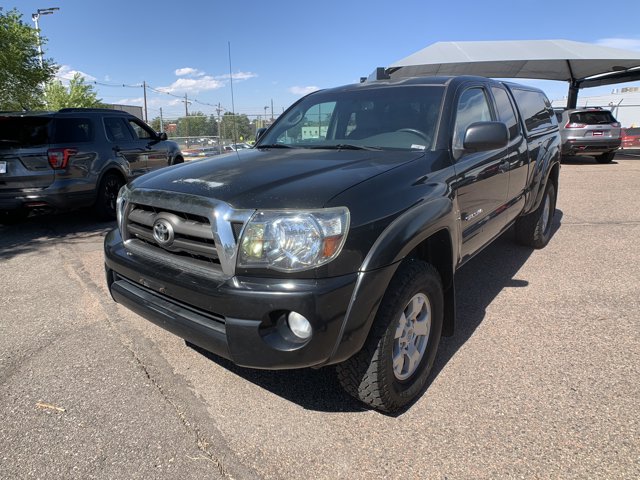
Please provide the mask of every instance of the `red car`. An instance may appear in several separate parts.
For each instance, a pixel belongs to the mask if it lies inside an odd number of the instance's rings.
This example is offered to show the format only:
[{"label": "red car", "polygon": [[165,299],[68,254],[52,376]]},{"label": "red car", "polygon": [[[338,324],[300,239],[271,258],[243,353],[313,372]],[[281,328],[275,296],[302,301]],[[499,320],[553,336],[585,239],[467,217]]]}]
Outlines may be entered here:
[{"label": "red car", "polygon": [[640,127],[634,128],[626,128],[622,129],[622,138],[621,149],[640,149]]}]

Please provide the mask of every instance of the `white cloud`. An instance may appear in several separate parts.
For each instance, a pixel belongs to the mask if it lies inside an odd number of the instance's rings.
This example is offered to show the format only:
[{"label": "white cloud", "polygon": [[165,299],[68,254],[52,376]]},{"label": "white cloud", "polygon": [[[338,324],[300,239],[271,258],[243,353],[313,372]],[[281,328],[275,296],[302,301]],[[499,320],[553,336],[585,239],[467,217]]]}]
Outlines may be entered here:
[{"label": "white cloud", "polygon": [[320,88],[316,86],[309,86],[303,87],[297,86],[293,86],[289,88],[289,92],[295,95],[306,95],[315,91],[319,90]]},{"label": "white cloud", "polygon": [[156,88],[158,90],[165,93],[195,93],[223,88],[224,83],[209,75],[205,75],[198,78],[179,78],[169,86]]},{"label": "white cloud", "polygon": [[204,72],[202,72],[197,69],[190,67],[186,67],[182,68],[179,68],[175,70],[175,75],[178,76],[186,76],[193,77],[204,76]]},{"label": "white cloud", "polygon": [[73,69],[67,65],[62,65],[59,69],[56,75],[59,79],[63,81],[70,81],[76,74],[80,74],[87,82],[93,82],[97,80],[97,78],[86,73],[78,70]]},{"label": "white cloud", "polygon": [[640,38],[604,38],[596,41],[598,45],[609,47],[630,50],[636,50],[640,51]]},{"label": "white cloud", "polygon": [[[257,77],[258,75],[254,73],[250,72],[237,72],[232,74],[232,76],[233,80],[237,81],[241,81],[246,80]],[[228,80],[230,77],[229,73],[224,75],[217,76],[214,78],[221,80]]]}]

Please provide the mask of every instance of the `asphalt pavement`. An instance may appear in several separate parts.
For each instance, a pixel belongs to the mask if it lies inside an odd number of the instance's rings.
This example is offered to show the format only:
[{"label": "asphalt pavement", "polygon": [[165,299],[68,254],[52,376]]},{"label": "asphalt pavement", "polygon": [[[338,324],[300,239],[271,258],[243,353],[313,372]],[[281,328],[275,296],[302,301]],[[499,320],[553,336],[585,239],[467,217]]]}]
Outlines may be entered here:
[{"label": "asphalt pavement", "polygon": [[554,233],[547,248],[535,252],[515,244],[509,231],[457,273],[458,326],[455,337],[442,340],[429,387],[420,399],[401,414],[390,416],[366,409],[341,391],[331,369],[268,372],[239,368],[222,359],[188,347],[183,341],[111,301],[105,286],[102,252],[103,237],[114,224],[94,222],[89,211],[34,217],[17,226],[0,226],[0,478],[231,478],[304,479],[437,478],[640,478],[640,341],[640,158],[618,156],[612,164],[599,165],[590,158],[571,158],[562,165]]}]

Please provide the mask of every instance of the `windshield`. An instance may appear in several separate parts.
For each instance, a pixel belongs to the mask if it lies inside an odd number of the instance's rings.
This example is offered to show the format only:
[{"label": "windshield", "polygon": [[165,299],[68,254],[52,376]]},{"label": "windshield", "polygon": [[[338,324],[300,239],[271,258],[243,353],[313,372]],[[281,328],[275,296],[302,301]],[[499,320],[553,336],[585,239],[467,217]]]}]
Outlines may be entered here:
[{"label": "windshield", "polygon": [[439,86],[398,86],[394,87],[365,88],[356,90],[334,90],[310,95],[284,113],[259,142],[257,148],[285,146],[295,148],[348,148],[408,150],[430,150],[433,144],[444,88]]}]

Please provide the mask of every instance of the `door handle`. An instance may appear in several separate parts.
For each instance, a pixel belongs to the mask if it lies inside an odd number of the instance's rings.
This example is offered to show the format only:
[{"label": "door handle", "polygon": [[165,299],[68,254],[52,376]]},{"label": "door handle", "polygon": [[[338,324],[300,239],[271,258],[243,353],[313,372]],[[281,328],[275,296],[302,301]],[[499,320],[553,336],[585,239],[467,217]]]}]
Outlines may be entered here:
[{"label": "door handle", "polygon": [[510,169],[510,164],[509,160],[505,160],[499,164],[499,171],[503,173],[508,172]]}]

